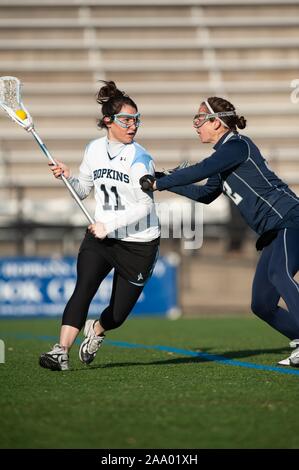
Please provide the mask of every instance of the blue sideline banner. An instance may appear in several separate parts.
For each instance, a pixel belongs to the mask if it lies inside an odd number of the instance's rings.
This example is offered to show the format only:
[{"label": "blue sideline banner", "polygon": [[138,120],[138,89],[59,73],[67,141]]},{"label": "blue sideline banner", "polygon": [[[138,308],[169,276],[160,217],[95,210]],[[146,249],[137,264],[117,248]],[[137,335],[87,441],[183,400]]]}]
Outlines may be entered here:
[{"label": "blue sideline banner", "polygon": [[[0,258],[0,316],[53,316],[62,315],[65,306],[73,292],[76,280],[76,258],[67,257],[58,259],[48,258]],[[146,285],[133,311],[134,314],[150,314],[175,316],[179,311],[177,301],[177,263],[171,262],[171,258],[161,257],[157,262],[152,276]],[[113,272],[111,272],[101,285],[91,304],[89,311],[89,315],[99,315],[109,302],[112,284]]]}]

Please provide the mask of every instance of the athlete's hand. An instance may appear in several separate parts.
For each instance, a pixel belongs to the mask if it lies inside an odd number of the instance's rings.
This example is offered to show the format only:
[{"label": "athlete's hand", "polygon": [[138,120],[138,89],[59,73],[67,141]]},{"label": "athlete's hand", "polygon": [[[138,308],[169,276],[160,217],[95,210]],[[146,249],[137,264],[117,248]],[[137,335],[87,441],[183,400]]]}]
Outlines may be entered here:
[{"label": "athlete's hand", "polygon": [[139,181],[142,190],[147,192],[151,191],[155,191],[157,189],[156,186],[156,181],[155,177],[149,174],[147,175],[142,176]]},{"label": "athlete's hand", "polygon": [[183,162],[174,168],[170,169],[162,169],[162,171],[155,171],[155,178],[158,179],[165,176],[169,175],[175,172],[176,171],[186,168],[191,165],[190,164],[188,161],[183,161]]},{"label": "athlete's hand", "polygon": [[67,178],[70,176],[70,171],[67,165],[64,164],[64,163],[57,160],[55,160],[56,164],[56,165],[50,162],[48,164],[55,178],[60,178],[62,174]]},{"label": "athlete's hand", "polygon": [[108,233],[105,226],[102,222],[97,222],[88,226],[88,230],[97,238],[101,239],[101,240],[105,238],[106,237]]}]

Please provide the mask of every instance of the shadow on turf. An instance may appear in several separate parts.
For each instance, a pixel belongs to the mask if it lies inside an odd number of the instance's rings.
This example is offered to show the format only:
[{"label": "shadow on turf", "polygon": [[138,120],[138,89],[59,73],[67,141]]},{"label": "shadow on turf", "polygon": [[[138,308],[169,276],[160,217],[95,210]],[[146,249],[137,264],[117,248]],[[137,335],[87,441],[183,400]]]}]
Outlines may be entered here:
[{"label": "shadow on turf", "polygon": [[206,362],[210,362],[209,360],[198,357],[187,358],[186,357],[182,358],[178,358],[158,361],[140,362],[118,362],[106,364],[105,363],[96,365],[84,366],[80,368],[73,368],[72,371],[76,371],[89,370],[89,371],[97,369],[110,368],[120,367],[141,366],[148,366],[166,364],[164,365],[173,364],[182,364],[193,363]]},{"label": "shadow on turf", "polygon": [[[192,350],[199,353],[204,353],[211,354],[211,357],[178,357],[171,359],[151,361],[147,362],[118,362],[106,364],[92,365],[83,368],[86,370],[90,370],[102,368],[124,367],[135,366],[140,366],[159,365],[163,364],[168,365],[170,364],[175,365],[195,363],[210,362],[218,361],[222,359],[237,359],[266,354],[289,354],[289,348],[284,347],[282,348],[259,349],[231,351],[223,353],[219,352],[207,353],[212,348],[207,348],[199,350],[198,348],[193,348]],[[76,368],[78,369],[73,369],[73,371],[82,371],[82,368]]]},{"label": "shadow on turf", "polygon": [[281,347],[281,348],[259,349],[250,349],[233,351],[229,351],[221,353],[213,353],[213,354],[221,356],[227,359],[237,359],[249,357],[253,356],[257,356],[267,354],[286,354],[290,353],[290,348],[286,347]]}]

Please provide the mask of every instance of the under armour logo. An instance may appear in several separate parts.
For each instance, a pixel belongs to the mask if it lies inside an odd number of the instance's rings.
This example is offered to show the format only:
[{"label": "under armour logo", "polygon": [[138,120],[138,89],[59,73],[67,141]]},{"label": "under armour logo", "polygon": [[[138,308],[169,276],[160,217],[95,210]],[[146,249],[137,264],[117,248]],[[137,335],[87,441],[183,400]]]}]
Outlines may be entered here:
[{"label": "under armour logo", "polygon": [[141,273],[139,273],[138,277],[137,281],[138,279],[138,281],[143,280],[143,277]]}]

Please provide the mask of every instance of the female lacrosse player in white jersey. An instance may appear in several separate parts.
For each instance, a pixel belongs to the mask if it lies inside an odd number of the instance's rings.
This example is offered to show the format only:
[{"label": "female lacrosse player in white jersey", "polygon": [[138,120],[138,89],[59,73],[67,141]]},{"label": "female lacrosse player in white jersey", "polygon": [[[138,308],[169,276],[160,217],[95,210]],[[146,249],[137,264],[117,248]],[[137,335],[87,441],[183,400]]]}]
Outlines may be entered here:
[{"label": "female lacrosse player in white jersey", "polygon": [[[41,355],[39,363],[42,367],[54,370],[67,370],[69,366],[68,352],[85,322],[84,334],[85,338],[80,347],[79,358],[84,364],[91,364],[105,336],[105,332],[119,327],[126,319],[136,303],[152,271],[157,258],[160,232],[152,195],[141,190],[139,184],[139,179],[148,173],[154,175],[153,160],[146,150],[134,141],[140,122],[140,115],[134,100],[118,89],[113,81],[104,83],[98,93],[97,102],[102,105],[102,116],[97,126],[107,129],[107,136],[91,141],[87,146],[78,177],[73,177],[66,165],[58,161],[56,166],[50,166],[55,178],[65,175],[82,200],[86,198],[93,188],[96,200],[95,223],[89,226],[79,251],[77,263],[77,282],[73,293],[64,310],[59,344],[55,345],[52,350]],[[114,274],[112,292],[109,305],[101,314],[98,320],[86,320],[89,306],[101,283],[114,267]]]}]

